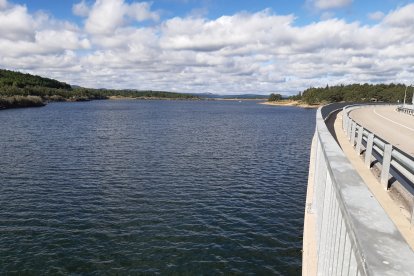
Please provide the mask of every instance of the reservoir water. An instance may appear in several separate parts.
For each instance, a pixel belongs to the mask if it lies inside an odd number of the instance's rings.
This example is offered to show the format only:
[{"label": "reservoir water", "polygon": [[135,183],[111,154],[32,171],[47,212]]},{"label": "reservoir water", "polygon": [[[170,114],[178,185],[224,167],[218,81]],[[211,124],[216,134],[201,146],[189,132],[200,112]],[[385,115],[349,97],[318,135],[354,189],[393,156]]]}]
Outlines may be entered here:
[{"label": "reservoir water", "polygon": [[315,111],[291,107],[276,107],[260,105],[255,102],[215,101],[145,101],[123,100],[70,103],[52,103],[43,108],[0,110],[0,274],[82,274],[95,275],[118,274],[262,274],[299,275],[301,270],[301,256],[303,221],[309,157],[311,140],[314,131]]}]

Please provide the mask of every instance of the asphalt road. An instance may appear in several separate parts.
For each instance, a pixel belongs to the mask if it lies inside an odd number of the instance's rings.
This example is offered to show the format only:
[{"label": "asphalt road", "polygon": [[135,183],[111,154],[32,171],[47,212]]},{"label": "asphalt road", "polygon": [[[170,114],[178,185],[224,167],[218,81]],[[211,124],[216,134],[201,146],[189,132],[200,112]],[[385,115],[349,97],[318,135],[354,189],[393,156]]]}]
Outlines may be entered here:
[{"label": "asphalt road", "polygon": [[401,113],[396,111],[396,106],[377,106],[373,107],[368,107],[360,108],[350,112],[350,117],[365,128],[407,153],[414,156],[414,116]]}]

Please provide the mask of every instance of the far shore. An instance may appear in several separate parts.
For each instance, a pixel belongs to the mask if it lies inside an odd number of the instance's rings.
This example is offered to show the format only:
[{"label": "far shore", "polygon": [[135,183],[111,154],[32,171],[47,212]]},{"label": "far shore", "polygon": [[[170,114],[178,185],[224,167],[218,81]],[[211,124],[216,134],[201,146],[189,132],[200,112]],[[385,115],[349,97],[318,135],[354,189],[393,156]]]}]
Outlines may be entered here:
[{"label": "far shore", "polygon": [[111,100],[129,100],[127,99],[134,100],[198,100],[219,101],[262,101],[265,99],[261,98],[202,98],[204,97],[196,98],[198,97],[192,98],[178,98],[158,97],[136,97],[120,96],[116,95],[118,96],[109,96],[108,99]]},{"label": "far shore", "polygon": [[120,96],[110,96],[106,99],[111,100],[200,100],[200,98],[184,98],[176,97],[178,98],[166,97],[138,97]]},{"label": "far shore", "polygon": [[132,99],[137,99],[132,97],[118,96],[109,96],[108,99],[111,100],[117,100]]},{"label": "far shore", "polygon": [[261,104],[275,106],[290,106],[304,108],[318,108],[323,105],[322,104],[314,105],[307,104],[300,101],[290,100],[284,100],[280,101],[273,101],[269,102],[269,101],[259,103]]},{"label": "far shore", "polygon": [[210,100],[227,101],[262,101],[265,99],[261,98],[207,98],[205,99]]},{"label": "far shore", "polygon": [[[230,98],[175,98],[153,97],[139,97],[117,96],[110,96],[105,99],[112,100],[191,100],[224,101],[255,101],[259,103],[259,104],[275,106],[288,106],[311,109],[320,107],[323,104],[315,105],[311,105],[304,103],[300,101],[291,100],[273,101],[269,102],[262,99],[252,99]],[[15,96],[13,97],[0,97],[0,109],[17,108],[28,107],[45,106],[48,102],[63,101],[69,102],[78,101],[82,101],[97,100],[95,99],[84,98],[80,98],[72,99],[73,98],[66,99],[62,98],[56,99],[51,98],[45,101],[43,101],[40,97],[34,96]]]}]

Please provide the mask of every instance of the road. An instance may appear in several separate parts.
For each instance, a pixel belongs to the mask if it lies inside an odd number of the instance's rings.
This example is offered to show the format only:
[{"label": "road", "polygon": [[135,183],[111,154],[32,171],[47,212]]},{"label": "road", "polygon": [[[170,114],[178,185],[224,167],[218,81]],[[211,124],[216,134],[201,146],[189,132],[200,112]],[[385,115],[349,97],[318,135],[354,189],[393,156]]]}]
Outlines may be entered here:
[{"label": "road", "polygon": [[401,113],[396,111],[396,106],[376,106],[372,107],[365,107],[354,110],[350,112],[350,117],[365,128],[407,153],[414,156],[414,116]]}]

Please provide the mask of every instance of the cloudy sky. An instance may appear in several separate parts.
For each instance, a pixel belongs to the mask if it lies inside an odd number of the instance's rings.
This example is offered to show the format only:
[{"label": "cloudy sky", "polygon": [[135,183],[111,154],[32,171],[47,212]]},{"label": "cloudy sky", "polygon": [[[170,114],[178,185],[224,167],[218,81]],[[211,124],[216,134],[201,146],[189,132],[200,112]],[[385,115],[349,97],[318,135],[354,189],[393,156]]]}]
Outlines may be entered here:
[{"label": "cloudy sky", "polygon": [[286,95],[295,94],[309,87],[354,83],[414,83],[414,1],[394,0],[180,0],[157,0],[150,2],[126,0],[0,0],[0,68],[22,71],[50,77],[73,84],[97,88],[128,88],[191,92],[208,92],[224,94],[247,93],[268,94],[274,92]]}]

